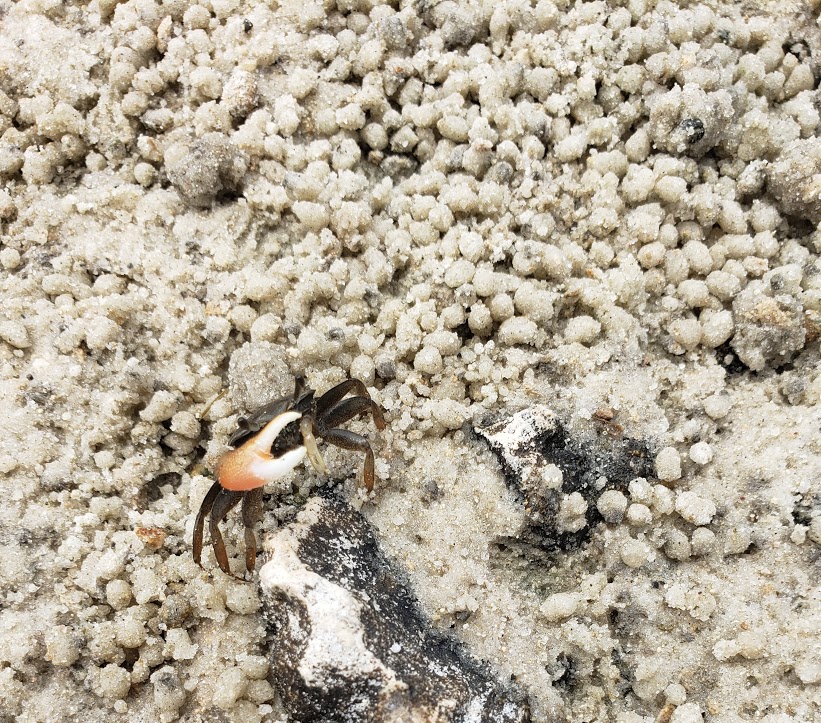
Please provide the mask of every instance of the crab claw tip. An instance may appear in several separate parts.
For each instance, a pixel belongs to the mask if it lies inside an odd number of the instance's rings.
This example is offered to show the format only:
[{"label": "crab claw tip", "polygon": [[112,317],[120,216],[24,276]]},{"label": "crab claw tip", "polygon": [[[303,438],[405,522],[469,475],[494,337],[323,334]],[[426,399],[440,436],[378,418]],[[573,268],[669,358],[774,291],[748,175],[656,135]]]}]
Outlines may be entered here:
[{"label": "crab claw tip", "polygon": [[259,476],[264,479],[266,484],[277,480],[291,471],[302,462],[306,455],[307,449],[303,446],[299,446],[285,453],[278,457],[257,462],[254,469],[259,470]]}]

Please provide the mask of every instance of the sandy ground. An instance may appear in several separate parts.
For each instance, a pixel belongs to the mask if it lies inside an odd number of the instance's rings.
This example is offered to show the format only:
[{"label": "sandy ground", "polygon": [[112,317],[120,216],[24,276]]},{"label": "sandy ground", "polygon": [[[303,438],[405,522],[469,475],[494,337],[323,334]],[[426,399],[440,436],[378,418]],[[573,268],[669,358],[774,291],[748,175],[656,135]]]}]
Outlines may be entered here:
[{"label": "sandy ground", "polygon": [[[0,0],[0,599],[0,721],[285,721],[269,668],[257,590],[219,573],[209,549],[202,572],[190,555],[193,520],[238,415],[290,390],[295,373],[321,392],[350,376],[364,380],[389,422],[380,435],[366,419],[350,425],[374,441],[378,482],[370,497],[360,487],[362,455],[322,446],[333,478],[373,524],[386,551],[408,574],[432,622],[524,688],[537,721],[770,721],[821,721],[821,373],[818,368],[821,327],[821,166],[818,5],[657,2],[439,2],[184,0]],[[535,539],[532,499],[507,485],[489,447],[472,431],[538,404],[552,410],[579,445],[624,439],[640,440],[653,473],[592,497],[569,491],[560,466],[545,464],[529,491],[558,494],[550,529]],[[304,466],[267,503],[260,536],[287,522],[324,478]],[[242,567],[241,528],[234,514],[224,526],[235,571]],[[554,534],[579,534],[582,543],[562,550],[549,542]]]}]

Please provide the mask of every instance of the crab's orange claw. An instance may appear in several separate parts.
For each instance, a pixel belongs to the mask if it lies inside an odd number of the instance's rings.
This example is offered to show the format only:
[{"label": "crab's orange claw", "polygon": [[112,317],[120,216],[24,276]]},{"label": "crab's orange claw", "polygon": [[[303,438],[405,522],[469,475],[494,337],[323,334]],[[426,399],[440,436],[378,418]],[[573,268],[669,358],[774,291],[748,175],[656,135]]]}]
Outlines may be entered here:
[{"label": "crab's orange claw", "polygon": [[273,457],[270,452],[271,447],[279,434],[287,425],[301,418],[301,413],[292,411],[278,415],[273,419],[255,436],[239,448],[228,452],[218,462],[216,471],[220,485],[227,490],[236,491],[246,491],[260,487],[279,479],[295,468],[304,458],[307,451],[304,446],[300,446],[277,457]]}]

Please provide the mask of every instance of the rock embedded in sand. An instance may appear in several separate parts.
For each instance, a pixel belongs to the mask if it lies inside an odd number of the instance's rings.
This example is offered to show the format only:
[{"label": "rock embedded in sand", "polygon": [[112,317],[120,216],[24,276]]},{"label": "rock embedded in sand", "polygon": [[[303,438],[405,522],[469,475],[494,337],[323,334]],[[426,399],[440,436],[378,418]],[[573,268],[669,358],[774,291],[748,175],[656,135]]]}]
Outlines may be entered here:
[{"label": "rock embedded in sand", "polygon": [[488,666],[469,657],[455,642],[440,635],[430,625],[401,575],[385,558],[367,521],[342,500],[313,498],[292,523],[266,542],[271,558],[260,571],[260,582],[268,630],[272,637],[271,656],[272,676],[279,686],[280,699],[295,721],[324,719],[342,722],[425,720],[437,721],[468,720],[475,716],[501,723],[530,721],[529,707],[517,690],[495,681]]},{"label": "rock embedded in sand", "polygon": [[732,96],[725,90],[706,92],[695,84],[687,83],[683,88],[676,86],[666,93],[660,94],[653,99],[650,105],[649,133],[655,147],[675,155],[686,155],[697,158],[720,143],[733,116]]},{"label": "rock embedded in sand", "polygon": [[208,206],[223,192],[236,192],[247,170],[248,162],[244,154],[222,133],[211,132],[189,144],[175,144],[165,152],[164,159],[167,174],[169,179],[185,202],[193,206],[203,207]]},{"label": "rock embedded in sand", "polygon": [[782,210],[788,214],[816,223],[821,221],[821,138],[808,138],[794,141],[787,146],[778,158],[768,169],[768,189],[780,203]]},{"label": "rock embedded in sand", "polygon": [[778,367],[790,362],[796,353],[803,349],[806,339],[803,305],[799,299],[789,293],[775,294],[760,283],[752,283],[735,298],[733,303],[736,331],[730,343],[740,360],[753,371],[762,371],[766,366]]}]

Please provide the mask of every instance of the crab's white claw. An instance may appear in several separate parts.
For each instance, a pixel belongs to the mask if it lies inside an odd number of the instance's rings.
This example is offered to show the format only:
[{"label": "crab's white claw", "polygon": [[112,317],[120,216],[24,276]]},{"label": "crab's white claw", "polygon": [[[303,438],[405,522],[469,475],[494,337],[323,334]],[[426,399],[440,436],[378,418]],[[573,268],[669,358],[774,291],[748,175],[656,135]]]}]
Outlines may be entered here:
[{"label": "crab's white claw", "polygon": [[290,472],[303,460],[307,452],[306,447],[301,445],[276,457],[271,456],[270,450],[280,432],[288,425],[301,417],[301,413],[292,411],[279,415],[273,419],[255,436],[240,447],[226,453],[218,462],[216,472],[221,486],[227,490],[238,491],[248,491],[276,481]]},{"label": "crab's white claw", "polygon": [[275,458],[263,459],[255,460],[252,466],[253,473],[266,484],[274,482],[289,473],[302,462],[306,455],[306,448],[302,445]]}]

